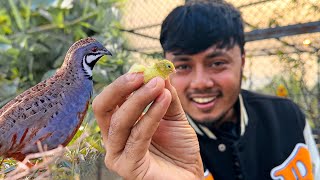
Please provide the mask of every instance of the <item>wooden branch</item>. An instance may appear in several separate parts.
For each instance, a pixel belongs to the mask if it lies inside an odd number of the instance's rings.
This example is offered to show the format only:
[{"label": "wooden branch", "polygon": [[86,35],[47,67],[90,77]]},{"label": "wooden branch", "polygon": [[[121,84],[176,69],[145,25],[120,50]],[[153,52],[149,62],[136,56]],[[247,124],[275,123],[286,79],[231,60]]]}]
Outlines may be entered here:
[{"label": "wooden branch", "polygon": [[250,32],[245,33],[245,38],[246,42],[274,38],[280,38],[280,37],[296,35],[300,34],[311,33],[320,32],[320,21],[315,21],[317,22],[312,22],[300,24],[291,25],[272,28],[254,30]]},{"label": "wooden branch", "polygon": [[151,36],[141,33],[135,32],[135,30],[128,30],[120,28],[117,29],[120,30],[120,31],[129,33],[139,36],[146,38],[152,39],[155,40],[160,40],[158,39],[160,38]]},{"label": "wooden branch", "polygon": [[[154,27],[161,26],[161,24],[159,23],[155,24],[154,24],[143,26],[138,27],[130,29],[124,30],[127,31],[135,31],[143,29],[153,28]],[[121,30],[123,30],[122,28]]]},{"label": "wooden branch", "polygon": [[[245,33],[245,40],[246,42],[275,38],[279,38],[287,36],[297,35],[301,34],[310,33],[320,32],[320,21],[315,21],[317,22],[312,22],[300,24],[291,25],[272,28],[260,29],[255,30],[248,32]],[[158,40],[158,38],[147,35],[140,33],[134,32],[139,29],[132,29],[128,30],[119,28],[119,30],[125,32],[130,33],[147,38],[155,40]],[[148,28],[148,26],[144,27],[142,28]],[[156,25],[152,25],[150,26],[154,26]]]},{"label": "wooden branch", "polygon": [[261,0],[263,1],[254,2],[247,4],[241,5],[237,7],[239,9],[249,7],[255,5],[264,3],[273,1],[277,1],[275,0]]}]

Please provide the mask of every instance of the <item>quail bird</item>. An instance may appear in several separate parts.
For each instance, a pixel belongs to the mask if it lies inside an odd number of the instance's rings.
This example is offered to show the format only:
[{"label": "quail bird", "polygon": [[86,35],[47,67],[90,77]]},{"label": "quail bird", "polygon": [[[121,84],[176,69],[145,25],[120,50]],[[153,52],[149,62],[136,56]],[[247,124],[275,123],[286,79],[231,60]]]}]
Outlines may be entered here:
[{"label": "quail bird", "polygon": [[93,88],[92,75],[92,70],[97,61],[104,55],[111,55],[111,53],[92,37],[76,41],[69,49],[62,65],[52,77],[43,81],[27,90],[9,102],[0,109],[0,156],[7,158],[11,157],[17,160],[22,161],[27,154],[38,152],[37,141],[40,141],[42,145],[47,145],[48,150],[58,147],[59,144],[66,146],[71,140],[81,124],[87,111]]}]

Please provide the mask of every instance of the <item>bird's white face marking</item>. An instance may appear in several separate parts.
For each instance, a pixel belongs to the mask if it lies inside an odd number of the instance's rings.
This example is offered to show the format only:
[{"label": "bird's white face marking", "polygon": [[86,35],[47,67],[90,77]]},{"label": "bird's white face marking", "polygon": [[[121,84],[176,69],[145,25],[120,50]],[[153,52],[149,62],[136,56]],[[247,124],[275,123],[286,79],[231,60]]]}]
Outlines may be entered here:
[{"label": "bird's white face marking", "polygon": [[102,56],[104,55],[101,54],[91,54],[93,55],[88,55],[84,57],[82,62],[84,70],[89,77],[93,76],[92,75],[92,68],[94,68],[90,66],[91,63],[96,60]]},{"label": "bird's white face marking", "polygon": [[95,55],[89,55],[85,57],[87,57],[86,60],[87,64],[90,64],[91,63],[98,58],[101,57],[101,54],[97,54]]}]

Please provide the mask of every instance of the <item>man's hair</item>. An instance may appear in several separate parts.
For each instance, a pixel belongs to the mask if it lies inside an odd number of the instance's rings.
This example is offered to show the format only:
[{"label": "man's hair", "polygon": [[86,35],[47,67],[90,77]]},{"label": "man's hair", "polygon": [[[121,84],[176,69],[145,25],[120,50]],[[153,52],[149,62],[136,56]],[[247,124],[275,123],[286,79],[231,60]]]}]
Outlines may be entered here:
[{"label": "man's hair", "polygon": [[245,42],[244,37],[243,21],[240,12],[232,5],[222,0],[205,0],[199,1],[190,1],[184,5],[176,7],[165,19],[162,24],[160,38],[160,42],[165,53],[166,52],[172,52],[180,54],[195,54],[205,50],[215,44],[219,48],[232,48],[235,44],[239,45],[242,54],[244,54],[244,46]]}]

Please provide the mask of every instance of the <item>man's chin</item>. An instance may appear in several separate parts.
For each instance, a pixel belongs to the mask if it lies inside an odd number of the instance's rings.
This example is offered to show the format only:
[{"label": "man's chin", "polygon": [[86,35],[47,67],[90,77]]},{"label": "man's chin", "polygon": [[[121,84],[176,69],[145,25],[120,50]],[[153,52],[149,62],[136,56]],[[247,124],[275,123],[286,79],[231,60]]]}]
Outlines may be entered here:
[{"label": "man's chin", "polygon": [[223,114],[219,116],[210,116],[200,117],[189,115],[192,119],[194,121],[199,124],[201,124],[208,127],[212,126],[216,124],[218,124],[223,120],[224,114]]}]

